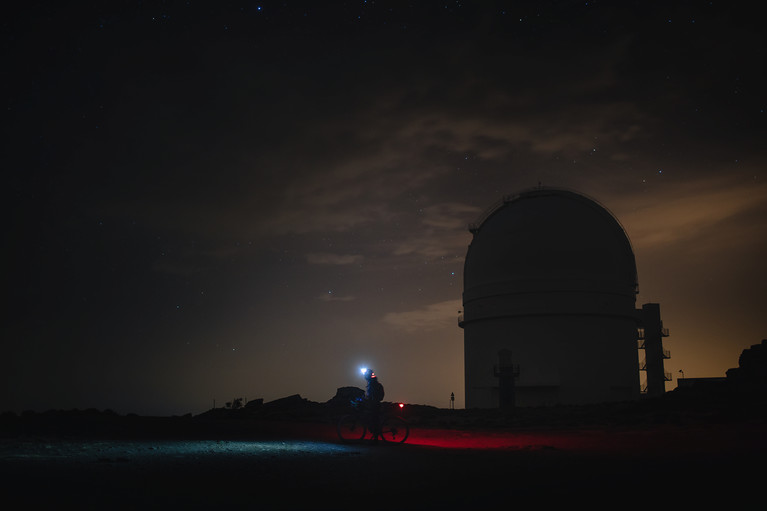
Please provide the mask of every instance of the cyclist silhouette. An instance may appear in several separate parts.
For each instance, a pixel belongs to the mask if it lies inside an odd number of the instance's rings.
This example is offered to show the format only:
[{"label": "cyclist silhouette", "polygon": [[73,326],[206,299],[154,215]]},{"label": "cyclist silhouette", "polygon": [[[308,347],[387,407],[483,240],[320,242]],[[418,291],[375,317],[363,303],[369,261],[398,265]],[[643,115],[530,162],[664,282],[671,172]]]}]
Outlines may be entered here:
[{"label": "cyclist silhouette", "polygon": [[375,441],[382,434],[379,429],[380,421],[380,413],[381,403],[384,397],[384,387],[378,380],[374,372],[370,369],[366,369],[363,374],[367,382],[365,395],[363,401],[366,409],[370,412],[371,418],[371,424],[377,429],[371,432]]},{"label": "cyclist silhouette", "polygon": [[339,418],[336,427],[338,435],[342,442],[363,441],[369,432],[372,436],[371,440],[376,443],[379,438],[388,443],[404,443],[409,435],[409,426],[406,420],[401,417],[392,414],[381,404],[384,397],[384,389],[373,371],[368,369],[362,369],[367,385],[364,395],[351,401],[353,411]]}]

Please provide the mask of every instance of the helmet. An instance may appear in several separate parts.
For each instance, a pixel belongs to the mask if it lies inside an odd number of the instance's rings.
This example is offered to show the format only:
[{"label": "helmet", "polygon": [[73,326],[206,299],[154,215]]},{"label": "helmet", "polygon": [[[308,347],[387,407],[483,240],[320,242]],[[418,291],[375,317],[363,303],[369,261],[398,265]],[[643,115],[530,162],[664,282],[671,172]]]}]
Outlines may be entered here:
[{"label": "helmet", "polygon": [[372,369],[366,368],[362,370],[362,372],[365,379],[368,380],[372,378],[376,378],[375,374]]}]

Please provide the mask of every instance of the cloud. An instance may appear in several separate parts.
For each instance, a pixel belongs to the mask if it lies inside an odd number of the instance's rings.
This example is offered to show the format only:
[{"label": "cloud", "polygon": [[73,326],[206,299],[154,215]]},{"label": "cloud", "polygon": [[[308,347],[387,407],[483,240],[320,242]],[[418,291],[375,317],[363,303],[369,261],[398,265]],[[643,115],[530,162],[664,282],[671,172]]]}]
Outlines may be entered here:
[{"label": "cloud", "polygon": [[326,302],[347,302],[356,300],[356,297],[352,295],[347,295],[341,296],[337,295],[331,291],[326,292],[328,293],[324,293],[319,296],[319,300]]},{"label": "cloud", "polygon": [[436,204],[423,208],[421,212],[420,227],[414,231],[418,234],[406,238],[398,242],[393,249],[393,254],[399,256],[415,254],[422,257],[431,258],[449,257],[464,254],[471,238],[467,227],[470,221],[480,212],[480,208],[456,202]]},{"label": "cloud", "polygon": [[626,228],[635,248],[646,249],[665,247],[694,239],[710,241],[702,245],[707,246],[718,243],[722,233],[737,231],[742,243],[750,243],[755,239],[761,239],[765,226],[764,213],[767,208],[767,183],[744,184],[741,179],[706,179],[685,181],[684,186],[671,186],[656,193],[651,197],[644,195],[637,195],[627,199],[621,206],[622,212],[617,215]]},{"label": "cloud", "polygon": [[471,235],[467,229],[466,232],[462,233],[452,231],[447,233],[426,233],[422,235],[411,237],[396,244],[392,254],[396,256],[415,255],[430,259],[464,256],[471,239]]},{"label": "cloud", "polygon": [[[216,175],[201,188],[185,187],[178,193],[179,172],[147,172],[143,179],[154,180],[156,175],[168,174],[157,195],[144,196],[144,190],[152,187],[136,185],[142,203],[132,205],[130,216],[145,215],[165,228],[190,232],[211,239],[256,239],[329,232],[346,232],[372,225],[384,225],[400,214],[403,197],[430,189],[445,189],[441,180],[455,170],[456,156],[465,153],[506,166],[527,153],[547,156],[557,152],[581,154],[592,149],[596,137],[606,146],[610,141],[624,141],[648,132],[648,119],[636,105],[607,94],[615,85],[612,66],[596,63],[621,61],[626,45],[603,49],[585,62],[572,56],[555,56],[567,71],[567,97],[553,104],[555,94],[541,94],[541,87],[555,87],[536,77],[549,60],[517,55],[514,68],[527,71],[512,76],[497,66],[497,56],[463,49],[463,43],[453,42],[469,66],[454,65],[454,51],[437,51],[438,62],[425,73],[418,58],[409,59],[403,72],[413,81],[406,87],[392,77],[381,76],[376,66],[337,79],[354,78],[360,88],[319,100],[314,89],[293,89],[280,80],[270,85],[270,92],[294,91],[283,103],[265,105],[248,97],[224,94],[237,122],[223,124],[237,127],[236,135],[216,137],[210,154],[226,154],[226,160],[200,158],[183,147],[175,149],[173,165],[191,175]],[[458,241],[455,236],[433,231],[422,240],[408,240],[399,252],[438,256]],[[458,204],[439,204],[423,218],[423,227],[465,229],[466,220]],[[476,73],[476,66],[488,66],[494,73]],[[216,82],[216,86],[229,93],[229,81]],[[431,74],[443,64],[444,74]],[[220,109],[207,112],[215,120]],[[245,94],[236,87],[232,94]],[[389,47],[380,54],[390,55]],[[289,107],[292,116],[283,115]]]},{"label": "cloud", "polygon": [[456,325],[458,311],[462,309],[462,304],[461,300],[450,300],[428,305],[426,307],[410,311],[400,312],[391,312],[386,314],[383,318],[384,322],[407,332],[428,331]]},{"label": "cloud", "polygon": [[321,253],[310,253],[306,255],[307,262],[311,264],[324,265],[340,265],[359,264],[364,259],[362,255],[354,254],[343,254]]},{"label": "cloud", "polygon": [[480,208],[465,204],[454,202],[437,204],[424,208],[424,215],[422,223],[427,226],[445,229],[458,230],[466,230],[468,224],[467,218],[480,212]]}]

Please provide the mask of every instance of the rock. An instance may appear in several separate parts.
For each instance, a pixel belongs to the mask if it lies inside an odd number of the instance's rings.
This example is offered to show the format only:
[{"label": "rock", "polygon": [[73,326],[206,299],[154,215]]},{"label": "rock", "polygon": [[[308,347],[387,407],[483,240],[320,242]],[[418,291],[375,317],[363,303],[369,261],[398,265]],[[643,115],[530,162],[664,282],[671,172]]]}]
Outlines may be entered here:
[{"label": "rock", "polygon": [[338,388],[335,396],[326,402],[327,404],[334,405],[348,405],[350,401],[363,397],[366,391],[357,387],[348,386]]},{"label": "rock", "polygon": [[306,399],[301,397],[298,393],[293,395],[271,401],[262,405],[266,408],[271,409],[292,409],[302,407],[308,403]]},{"label": "rock", "polygon": [[259,408],[263,405],[263,398],[259,398],[257,399],[251,400],[246,403],[244,408],[247,410],[255,410]]}]

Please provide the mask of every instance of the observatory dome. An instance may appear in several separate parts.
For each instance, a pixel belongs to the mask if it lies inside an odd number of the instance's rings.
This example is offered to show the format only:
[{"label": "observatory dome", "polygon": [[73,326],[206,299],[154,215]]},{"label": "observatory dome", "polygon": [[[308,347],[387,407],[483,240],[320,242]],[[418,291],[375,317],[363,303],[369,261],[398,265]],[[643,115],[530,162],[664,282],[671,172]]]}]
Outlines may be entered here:
[{"label": "observatory dome", "polygon": [[539,188],[503,198],[470,228],[473,238],[468,248],[464,268],[463,316],[458,319],[464,331],[464,351],[466,406],[484,408],[560,404],[580,404],[634,399],[639,396],[638,319],[636,308],[637,276],[634,254],[627,235],[615,217],[596,201],[571,191]]},{"label": "observatory dome", "polygon": [[466,256],[464,270],[464,317],[466,322],[502,316],[550,314],[566,314],[633,315],[637,290],[637,274],[633,250],[624,229],[609,211],[592,199],[571,191],[540,188],[505,197],[469,228],[474,235]]}]

